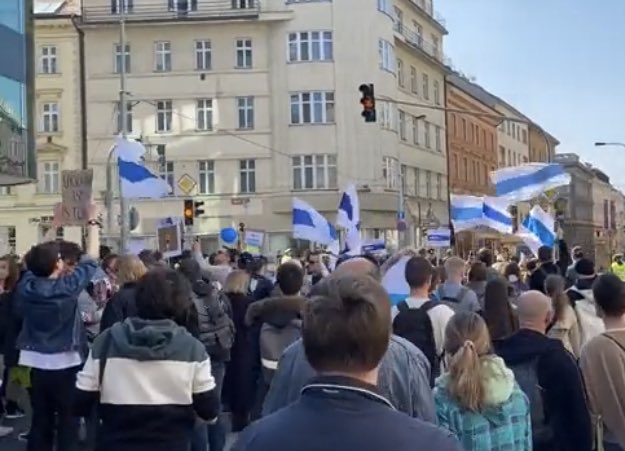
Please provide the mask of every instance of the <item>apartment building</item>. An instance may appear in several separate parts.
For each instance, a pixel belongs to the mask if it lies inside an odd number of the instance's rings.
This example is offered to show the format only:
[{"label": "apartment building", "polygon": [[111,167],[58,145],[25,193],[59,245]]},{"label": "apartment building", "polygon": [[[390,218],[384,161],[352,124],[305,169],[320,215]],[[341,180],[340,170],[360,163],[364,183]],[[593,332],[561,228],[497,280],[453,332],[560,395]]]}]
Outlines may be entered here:
[{"label": "apartment building", "polygon": [[602,171],[596,168],[592,168],[593,177],[592,182],[593,212],[595,263],[598,269],[608,270],[614,254],[623,252],[623,228],[625,224],[624,199],[623,194],[611,185],[609,177]]},{"label": "apartment building", "polygon": [[[497,116],[498,112],[482,100],[481,92],[468,80],[456,74],[450,74],[447,78],[447,132],[450,160],[449,159],[450,181],[452,192],[457,194],[484,195],[495,195],[489,174],[497,168],[497,126],[500,121],[492,116]],[[464,231],[456,234],[456,249],[463,255],[477,246],[493,245],[500,236],[488,231]],[[459,110],[473,112],[470,114],[463,113]]]},{"label": "apartment building", "polygon": [[[31,99],[34,116],[33,127],[36,139],[37,182],[4,188],[0,200],[0,253],[15,252],[22,254],[42,239],[50,227],[54,205],[61,200],[61,171],[65,169],[76,169],[81,167],[82,134],[81,129],[81,97],[79,35],[70,17],[79,12],[78,0],[61,0],[57,1],[34,1],[35,28],[34,37],[35,92]],[[81,228],[69,227],[58,232],[58,237],[81,242]]]},{"label": "apartment building", "polygon": [[555,156],[556,148],[560,143],[558,140],[549,134],[540,127],[534,123],[529,123],[529,162],[553,162]]},{"label": "apartment building", "polygon": [[[114,138],[121,128],[118,99],[122,58],[126,66],[129,136],[141,139],[148,149],[146,160],[175,190],[168,199],[132,201],[142,219],[132,239],[153,240],[156,222],[162,217],[182,215],[183,199],[191,197],[205,202],[206,216],[196,219],[192,234],[202,237],[207,249],[216,246],[219,229],[244,221],[248,228],[268,232],[264,251],[271,252],[291,246],[291,198],[303,198],[333,220],[339,200],[339,190],[349,183],[356,183],[360,191],[362,229],[365,236],[395,238],[399,186],[404,181],[409,202],[421,201],[434,219],[447,224],[444,113],[409,105],[398,107],[394,100],[427,105],[444,105],[443,24],[434,14],[430,0],[329,1],[237,0],[83,0],[82,23],[85,39],[89,165],[103,175]],[[361,116],[358,87],[363,83],[375,84],[378,124],[365,124]],[[111,188],[103,177],[96,179],[94,189],[102,198]],[[126,24],[126,43],[121,46],[119,19],[123,8]]]}]

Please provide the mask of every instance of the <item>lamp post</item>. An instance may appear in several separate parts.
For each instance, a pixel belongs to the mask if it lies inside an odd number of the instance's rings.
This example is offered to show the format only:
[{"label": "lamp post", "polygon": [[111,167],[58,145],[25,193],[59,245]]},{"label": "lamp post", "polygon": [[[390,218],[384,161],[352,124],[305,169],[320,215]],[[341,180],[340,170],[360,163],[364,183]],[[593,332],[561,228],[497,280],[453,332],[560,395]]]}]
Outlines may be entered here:
[{"label": "lamp post", "polygon": [[607,147],[616,146],[625,147],[625,143],[617,142],[595,142],[594,145],[596,147]]}]

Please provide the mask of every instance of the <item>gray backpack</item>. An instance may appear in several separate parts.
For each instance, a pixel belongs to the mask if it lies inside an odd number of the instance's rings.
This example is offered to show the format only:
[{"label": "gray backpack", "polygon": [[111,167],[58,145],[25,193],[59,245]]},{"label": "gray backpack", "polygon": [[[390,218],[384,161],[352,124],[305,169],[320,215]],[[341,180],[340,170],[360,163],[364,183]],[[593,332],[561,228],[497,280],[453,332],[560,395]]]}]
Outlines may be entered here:
[{"label": "gray backpack", "polygon": [[456,297],[448,296],[446,295],[444,289],[443,284],[437,288],[437,294],[439,301],[450,307],[454,312],[458,312],[461,308],[461,304],[465,297],[471,290],[465,286],[461,287]]},{"label": "gray backpack", "polygon": [[540,356],[531,360],[515,365],[510,366],[520,387],[528,398],[530,405],[530,411],[532,430],[532,435],[534,448],[547,449],[543,447],[553,443],[553,433],[548,421],[545,411],[543,399],[543,390],[538,381],[537,368]]},{"label": "gray backpack", "polygon": [[260,352],[262,372],[265,383],[270,384],[273,377],[278,367],[279,361],[285,349],[301,337],[302,327],[302,321],[299,319],[293,319],[285,328],[279,328],[267,323],[263,323],[260,333]]}]

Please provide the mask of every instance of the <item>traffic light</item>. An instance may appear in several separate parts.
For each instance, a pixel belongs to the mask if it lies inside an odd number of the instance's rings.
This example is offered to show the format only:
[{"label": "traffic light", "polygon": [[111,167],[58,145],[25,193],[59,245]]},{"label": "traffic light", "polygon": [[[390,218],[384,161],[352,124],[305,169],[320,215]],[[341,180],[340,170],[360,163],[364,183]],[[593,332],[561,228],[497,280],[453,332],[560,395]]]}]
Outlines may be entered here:
[{"label": "traffic light", "polygon": [[205,202],[203,201],[195,201],[194,204],[194,217],[198,217],[202,216],[205,212],[205,211],[202,207],[204,206]]},{"label": "traffic light", "polygon": [[362,114],[361,114],[364,118],[366,123],[376,122],[375,95],[374,92],[374,84],[363,84],[359,86],[359,91],[363,94],[360,102],[363,108]]},{"label": "traffic light", "polygon": [[194,222],[194,201],[191,199],[188,199],[184,200],[184,207],[183,211],[184,221],[185,226],[192,226]]}]

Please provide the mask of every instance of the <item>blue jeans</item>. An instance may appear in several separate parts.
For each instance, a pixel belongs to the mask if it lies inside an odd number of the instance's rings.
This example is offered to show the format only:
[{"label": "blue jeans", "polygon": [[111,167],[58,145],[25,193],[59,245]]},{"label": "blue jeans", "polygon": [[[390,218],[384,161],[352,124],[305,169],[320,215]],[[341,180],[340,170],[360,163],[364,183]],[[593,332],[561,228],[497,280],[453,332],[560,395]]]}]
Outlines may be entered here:
[{"label": "blue jeans", "polygon": [[[192,451],[206,451],[208,447],[208,451],[224,451],[226,440],[226,433],[222,415],[220,413],[216,424],[206,426],[204,423],[198,423],[194,429],[192,443]],[[225,366],[223,362],[211,362],[212,374],[215,380],[216,385],[215,389],[220,398],[222,389],[225,372]]]}]

